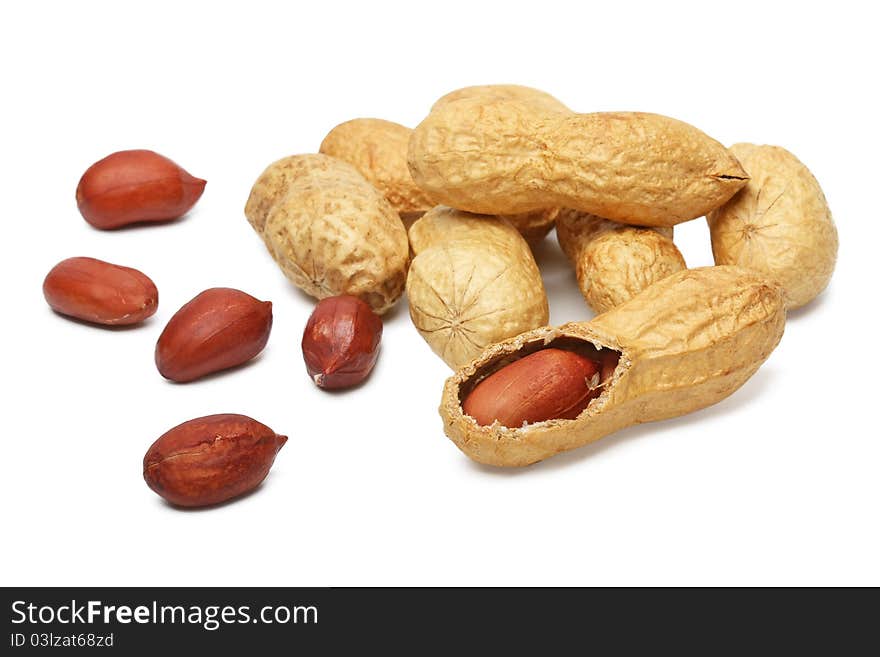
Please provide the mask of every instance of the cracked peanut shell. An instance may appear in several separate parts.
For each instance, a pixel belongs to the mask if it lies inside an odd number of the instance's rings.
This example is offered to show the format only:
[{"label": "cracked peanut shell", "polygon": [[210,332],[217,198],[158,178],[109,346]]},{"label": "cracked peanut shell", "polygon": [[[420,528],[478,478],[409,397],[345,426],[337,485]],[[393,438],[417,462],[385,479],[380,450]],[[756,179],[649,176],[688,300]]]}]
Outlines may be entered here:
[{"label": "cracked peanut shell", "polygon": [[410,235],[414,256],[407,279],[407,293],[411,318],[418,331],[435,352],[453,369],[461,366],[491,344],[546,323],[549,317],[547,299],[540,273],[525,239],[508,223],[497,217],[487,217],[437,206],[411,226]]},{"label": "cracked peanut shell", "polygon": [[254,185],[245,212],[252,225],[262,236],[270,252],[288,279],[307,293],[318,299],[346,294],[360,298],[380,314],[386,312],[403,293],[409,256],[409,247],[406,231],[400,218],[381,193],[368,182],[352,165],[327,155],[313,154],[287,157],[269,166]]},{"label": "cracked peanut shell", "polygon": [[728,202],[707,216],[716,264],[733,264],[762,272],[782,284],[789,309],[800,307],[815,298],[828,284],[834,269],[838,250],[838,235],[832,216],[821,188],[813,175],[794,155],[781,147],[740,143],[730,149],[751,175],[749,183]]},{"label": "cracked peanut shell", "polygon": [[609,112],[586,114],[540,111],[531,102],[473,97],[446,103],[433,110],[414,132],[409,143],[408,164],[415,182],[438,202],[467,211],[488,214],[513,214],[553,207],[573,208],[617,221],[646,226],[671,226],[700,216],[726,202],[749,178],[734,156],[718,142],[688,123],[660,115],[637,112]]},{"label": "cracked peanut shell", "polygon": [[[439,410],[447,436],[469,457],[481,463],[502,466],[524,466],[587,444],[626,427],[640,423],[676,417],[709,406],[729,396],[749,379],[780,342],[786,318],[781,288],[758,273],[729,265],[681,271],[647,288],[631,300],[587,322],[535,329],[490,347],[446,381]],[[604,382],[602,393],[574,420],[551,420],[513,428],[498,425],[482,426],[462,411],[462,402],[478,382],[510,362],[546,347],[574,350],[612,349],[620,354],[615,370]]]},{"label": "cracked peanut shell", "polygon": [[672,240],[672,227],[651,228],[625,225],[567,208],[559,213],[556,220],[557,236],[560,246],[574,265],[578,284],[589,305],[599,314],[627,301],[653,283],[686,268],[684,258]]}]

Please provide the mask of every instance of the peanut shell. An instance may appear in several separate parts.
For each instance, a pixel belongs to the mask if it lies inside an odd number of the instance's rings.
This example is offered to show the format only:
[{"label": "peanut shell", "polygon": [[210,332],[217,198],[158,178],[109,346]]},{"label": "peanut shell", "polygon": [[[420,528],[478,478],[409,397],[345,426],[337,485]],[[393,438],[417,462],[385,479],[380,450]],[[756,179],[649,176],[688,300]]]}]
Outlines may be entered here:
[{"label": "peanut shell", "polygon": [[789,310],[807,304],[827,286],[834,269],[838,250],[838,235],[832,216],[821,188],[813,175],[794,155],[781,147],[740,143],[730,149],[749,171],[752,180],[728,202],[707,216],[716,264],[732,264],[762,272],[782,284]]},{"label": "peanut shell", "polygon": [[496,217],[483,217],[440,207],[430,211],[413,225],[410,231],[415,254],[407,279],[407,296],[413,323],[434,351],[454,370],[478,354],[488,345],[546,323],[550,314],[540,273],[526,242],[511,225]]},{"label": "peanut shell", "polygon": [[684,259],[672,240],[672,227],[649,228],[624,225],[566,208],[559,213],[556,220],[557,236],[561,247],[574,265],[579,286],[589,305],[598,313],[604,312],[628,300],[655,282],[687,267]]},{"label": "peanut shell", "polygon": [[331,130],[321,143],[319,152],[350,163],[371,183],[382,193],[392,206],[402,217],[414,214],[420,215],[435,205],[424,192],[416,186],[408,169],[406,160],[408,144],[412,129],[383,119],[359,118],[342,123]]},{"label": "peanut shell", "polygon": [[[616,431],[635,424],[680,416],[716,403],[740,388],[767,358],[781,339],[786,319],[781,288],[758,273],[736,267],[720,266],[681,271],[652,285],[622,305],[587,322],[532,330],[490,347],[446,381],[440,408],[447,436],[471,458],[482,463],[503,466],[523,466],[597,440]],[[461,403],[479,381],[509,363],[545,347],[569,349],[611,349],[621,354],[612,375],[603,381],[603,391],[575,420],[551,420],[514,428],[498,425],[482,426],[462,412]]]},{"label": "peanut shell", "polygon": [[446,94],[435,102],[431,109],[433,111],[453,102],[465,99],[478,98],[486,100],[509,100],[531,104],[538,111],[549,113],[573,113],[570,109],[560,101],[551,95],[538,89],[519,85],[495,84],[493,85],[478,85],[461,88]]},{"label": "peanut shell", "polygon": [[471,240],[503,244],[513,248],[521,249],[524,245],[522,236],[509,222],[503,219],[459,211],[445,206],[437,206],[424,215],[410,227],[409,236],[411,250],[415,256],[429,248],[444,243],[465,240]]},{"label": "peanut shell", "polygon": [[403,293],[409,254],[407,235],[399,216],[380,193],[350,164],[325,155],[303,155],[289,157],[274,163],[260,176],[251,193],[245,212],[285,275],[308,294],[319,299],[346,294],[359,297],[379,313],[387,311]]},{"label": "peanut shell", "polygon": [[749,178],[734,156],[715,140],[686,123],[662,115],[634,112],[612,112],[585,114],[539,111],[533,103],[472,97],[440,105],[415,130],[409,143],[408,164],[416,184],[441,204],[482,214],[516,214],[551,207],[568,207],[634,225],[669,226],[698,217],[726,202]]}]

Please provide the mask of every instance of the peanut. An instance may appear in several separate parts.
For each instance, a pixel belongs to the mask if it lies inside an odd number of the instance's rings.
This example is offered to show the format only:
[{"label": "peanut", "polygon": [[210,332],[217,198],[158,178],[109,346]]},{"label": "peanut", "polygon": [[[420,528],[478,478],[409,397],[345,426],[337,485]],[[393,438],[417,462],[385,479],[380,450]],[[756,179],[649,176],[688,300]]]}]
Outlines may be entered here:
[{"label": "peanut", "polygon": [[[549,94],[533,88],[517,85],[499,85],[479,85],[462,88],[446,94],[434,103],[432,111],[458,100],[476,98],[487,100],[509,100],[529,104],[536,112],[573,114],[571,110],[557,99]],[[520,213],[500,215],[515,227],[532,247],[546,236],[553,227],[558,211],[556,207]]]},{"label": "peanut", "polygon": [[556,218],[557,236],[560,246],[575,266],[577,280],[582,293],[589,304],[598,313],[602,313],[628,300],[653,283],[687,267],[684,259],[672,240],[672,228],[649,228],[624,225],[573,210],[562,210]]},{"label": "peanut", "polygon": [[707,215],[716,264],[736,265],[762,272],[782,285],[789,310],[800,307],[814,299],[828,284],[834,269],[838,247],[837,231],[822,190],[811,172],[792,154],[781,147],[740,143],[730,148],[751,174],[750,182],[728,202]]},{"label": "peanut", "polygon": [[272,302],[259,300],[241,291],[228,288],[213,288],[204,291],[180,308],[169,321],[159,338],[155,352],[155,360],[158,370],[164,377],[177,382],[189,382],[209,374],[240,365],[258,355],[267,344],[272,325]]},{"label": "peanut", "polygon": [[539,111],[532,102],[474,97],[441,104],[416,128],[410,140],[408,156],[409,168],[418,186],[441,203],[464,210],[487,214],[509,214],[533,211],[548,207],[568,207],[622,222],[651,226],[670,226],[702,215],[726,202],[749,178],[737,161],[722,145],[687,123],[659,115],[634,112],[579,114]]},{"label": "peanut", "polygon": [[287,437],[278,435],[268,427],[247,416],[232,414],[221,414],[197,418],[183,423],[166,432],[151,445],[143,460],[143,477],[151,489],[172,504],[183,507],[198,507],[216,504],[239,496],[257,487],[267,476],[277,454],[287,441]]},{"label": "peanut", "polygon": [[[680,271],[652,285],[628,301],[588,322],[532,330],[490,347],[446,381],[440,411],[448,437],[473,460],[499,466],[523,466],[594,441],[630,425],[679,416],[716,403],[740,388],[767,358],[781,339],[786,319],[781,288],[758,273],[729,265]],[[526,356],[548,347],[582,353],[586,349],[610,354],[602,363],[601,392],[575,420],[555,418],[523,426],[482,425],[463,410],[462,404],[481,381]],[[517,400],[522,390],[514,387],[498,393]],[[516,377],[520,385],[529,380],[529,370]]]},{"label": "peanut", "polygon": [[182,216],[192,208],[202,195],[207,181],[194,177],[170,159],[148,150],[129,150],[114,153],[95,163],[83,174],[76,191],[77,204],[82,215],[92,226],[102,229],[114,229],[134,223],[168,221]]},{"label": "peanut", "polygon": [[305,327],[301,346],[308,373],[318,387],[329,389],[349,388],[362,382],[368,377],[377,360],[383,327],[381,320],[366,303],[353,296],[326,297],[317,304]]},{"label": "peanut", "polygon": [[409,256],[409,248],[406,231],[399,217],[383,196],[351,164],[321,154],[294,156],[278,161],[267,168],[254,185],[245,212],[285,275],[296,285],[312,296],[321,299],[332,296],[353,295],[368,303],[377,313],[385,313],[403,293]]},{"label": "peanut", "polygon": [[138,270],[86,257],[74,257],[60,262],[48,273],[43,284],[43,294],[50,307],[59,313],[92,323],[104,325],[130,325],[140,323],[155,313],[158,306],[158,291],[152,280]]},{"label": "peanut", "polygon": [[414,220],[435,205],[422,190],[417,187],[408,169],[406,160],[408,143],[412,130],[400,124],[380,119],[361,118],[348,121],[337,126],[329,132],[320,145],[319,152],[347,162],[352,165],[381,192],[404,221]]},{"label": "peanut", "polygon": [[469,214],[439,206],[426,214],[411,227],[411,244],[416,255],[412,262],[407,279],[407,293],[412,321],[422,336],[436,353],[454,370],[481,352],[488,345],[546,323],[548,319],[548,304],[540,273],[526,242],[511,225],[499,218]]},{"label": "peanut", "polygon": [[[399,124],[379,119],[353,119],[337,126],[326,136],[320,147],[320,152],[350,163],[370,182],[382,192],[408,228],[421,216],[435,205],[424,191],[417,186],[410,173],[407,164],[407,149],[412,130]],[[539,242],[552,228],[556,210],[544,210],[504,216],[531,243]]]},{"label": "peanut", "polygon": [[464,99],[477,98],[488,100],[516,101],[530,104],[538,111],[548,113],[572,113],[572,111],[560,101],[551,95],[540,90],[525,86],[504,84],[495,84],[491,85],[478,85],[461,88],[446,94],[435,102],[430,111],[441,108],[450,103]]},{"label": "peanut", "polygon": [[600,363],[577,353],[560,349],[547,348],[526,356],[501,369],[480,382],[462,403],[462,411],[481,425],[491,425],[494,421],[503,426],[512,427],[554,419],[575,419],[600,391]]}]

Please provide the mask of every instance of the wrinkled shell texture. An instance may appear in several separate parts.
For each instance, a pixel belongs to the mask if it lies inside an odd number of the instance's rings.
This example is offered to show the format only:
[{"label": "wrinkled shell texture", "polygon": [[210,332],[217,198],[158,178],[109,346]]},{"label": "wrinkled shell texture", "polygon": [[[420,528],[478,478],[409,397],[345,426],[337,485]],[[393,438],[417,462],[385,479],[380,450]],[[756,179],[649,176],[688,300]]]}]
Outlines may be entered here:
[{"label": "wrinkled shell texture", "polygon": [[689,124],[661,115],[633,112],[577,114],[539,112],[528,102],[473,97],[446,103],[434,110],[415,130],[409,144],[408,163],[415,182],[441,204],[483,214],[515,214],[551,207],[571,208],[634,225],[669,226],[700,216],[724,203],[747,182],[747,174],[724,146]]},{"label": "wrinkled shell texture", "polygon": [[570,109],[560,101],[548,93],[529,87],[517,85],[498,84],[494,85],[477,85],[458,89],[447,94],[436,101],[432,107],[431,112],[450,103],[465,99],[477,98],[487,100],[516,101],[532,105],[536,111],[547,113],[571,113]]},{"label": "wrinkled shell texture", "polygon": [[521,249],[524,245],[522,237],[508,221],[494,217],[460,211],[444,206],[437,206],[428,212],[411,226],[409,233],[410,244],[413,254],[417,255],[428,248],[442,243],[465,240],[482,241],[487,243],[500,242],[514,248]]},{"label": "wrinkled shell texture", "polygon": [[417,187],[408,169],[406,158],[411,129],[402,125],[381,119],[359,118],[342,123],[331,130],[320,145],[320,152],[350,163],[371,183],[382,192],[395,210],[400,214],[423,213],[435,205],[422,190]]},{"label": "wrinkled shell texture", "polygon": [[252,226],[259,234],[263,234],[266,220],[270,211],[285,195],[291,183],[301,178],[316,177],[325,173],[329,178],[338,177],[346,181],[358,181],[360,177],[355,168],[340,166],[338,159],[322,154],[302,154],[283,158],[273,163],[266,168],[254,184],[245,207],[245,215]]},{"label": "wrinkled shell texture", "polygon": [[271,166],[257,181],[248,204],[255,229],[260,225],[260,216],[270,199],[276,199],[263,222],[262,234],[268,248],[287,277],[307,293],[319,299],[346,294],[356,296],[366,302],[378,313],[386,312],[403,293],[409,254],[409,246],[406,231],[398,215],[381,194],[352,165],[324,155],[304,155],[284,159]]},{"label": "wrinkled shell texture", "polygon": [[766,273],[783,286],[789,310],[804,305],[817,296],[827,285],[834,270],[838,247],[837,231],[821,188],[811,172],[791,153],[779,146],[744,144],[733,145],[731,149],[752,177],[748,185],[722,207],[708,215],[715,263],[737,265]]},{"label": "wrinkled shell texture", "polygon": [[[476,461],[499,466],[523,466],[594,441],[629,425],[675,417],[714,404],[734,392],[759,368],[780,341],[786,318],[781,289],[760,274],[736,267],[709,267],[681,271],[647,288],[631,300],[589,322],[536,329],[490,347],[446,381],[440,409],[446,433],[459,448]],[[461,411],[461,399],[479,380],[516,358],[546,346],[561,346],[567,341],[574,344],[585,341],[600,348],[609,348],[621,352],[620,362],[603,391],[575,420],[553,420],[515,428],[479,425]]]},{"label": "wrinkled shell texture", "polygon": [[526,213],[498,215],[506,220],[517,229],[530,245],[534,246],[539,242],[553,229],[556,218],[559,212],[559,208],[550,208]]},{"label": "wrinkled shell texture", "polygon": [[[407,281],[407,294],[413,323],[434,351],[454,370],[481,352],[486,346],[546,323],[549,316],[547,300],[540,274],[526,242],[510,225],[495,217],[480,217],[438,207],[413,225],[415,257],[411,265]],[[419,227],[424,221],[427,227],[423,232]],[[455,239],[443,239],[444,232]]]},{"label": "wrinkled shell texture", "polygon": [[[446,94],[433,104],[432,111],[449,103],[464,99],[477,98],[485,100],[510,100],[528,104],[537,112],[547,114],[559,113],[572,114],[571,110],[560,101],[548,93],[533,88],[517,85],[479,85],[462,88]],[[553,227],[559,208],[551,208],[520,213],[500,215],[513,225],[531,245],[535,245],[547,235]]]},{"label": "wrinkled shell texture", "polygon": [[653,283],[686,268],[684,258],[673,242],[671,228],[651,228],[628,226],[572,210],[563,210],[557,218],[557,236],[562,249],[574,264],[579,287],[590,306],[598,313],[607,311],[627,301]]}]

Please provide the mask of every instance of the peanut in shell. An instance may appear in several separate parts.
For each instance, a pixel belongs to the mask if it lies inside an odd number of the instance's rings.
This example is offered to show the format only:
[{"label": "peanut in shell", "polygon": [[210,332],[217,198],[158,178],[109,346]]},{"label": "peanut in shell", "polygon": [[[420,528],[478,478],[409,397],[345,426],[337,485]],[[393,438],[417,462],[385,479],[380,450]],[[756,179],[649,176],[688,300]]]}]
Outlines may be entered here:
[{"label": "peanut in shell", "polygon": [[409,256],[409,247],[405,228],[398,215],[379,191],[375,188],[350,164],[325,155],[289,156],[269,166],[255,183],[246,207],[246,215],[287,277],[305,292],[318,299],[342,295],[356,296],[367,303],[379,314],[386,312],[403,293]]},{"label": "peanut in shell", "polygon": [[467,211],[486,214],[516,214],[551,207],[571,208],[617,221],[646,226],[669,226],[701,216],[724,203],[746,183],[748,176],[734,156],[717,141],[687,123],[660,115],[637,112],[608,112],[585,114],[540,111],[532,102],[474,97],[441,104],[416,128],[409,142],[408,164],[416,184],[440,203]]},{"label": "peanut in shell", "polygon": [[793,309],[809,303],[828,285],[835,266],[838,247],[837,231],[823,192],[812,173],[792,154],[781,147],[740,143],[730,149],[752,176],[750,182],[728,202],[707,216],[716,264],[738,265],[761,272],[777,281],[783,288],[788,308]]},{"label": "peanut in shell", "polygon": [[651,228],[625,225],[574,210],[561,210],[556,218],[557,238],[562,249],[574,265],[578,284],[589,305],[598,313],[605,312],[628,300],[655,282],[687,267],[684,258],[672,240],[672,227]]},{"label": "peanut in shell", "polygon": [[329,132],[320,145],[319,152],[350,163],[372,184],[381,191],[392,206],[403,218],[412,215],[421,215],[435,205],[415,183],[408,169],[406,160],[408,144],[412,130],[405,126],[386,120],[371,118],[357,118],[338,125]]},{"label": "peanut in shell", "polygon": [[[785,322],[785,306],[780,287],[756,272],[729,266],[718,266],[681,271],[652,285],[622,305],[587,322],[532,330],[491,346],[446,381],[439,410],[447,436],[469,457],[481,463],[500,466],[524,466],[587,444],[628,426],[683,415],[721,401],[742,386],[768,357],[781,339]],[[478,382],[512,361],[545,348],[615,350],[620,356],[613,373],[604,382],[602,391],[575,420],[550,420],[520,427],[482,426],[462,411],[462,402]]]},{"label": "peanut in shell", "polygon": [[546,323],[549,317],[547,299],[540,273],[526,241],[510,224],[499,218],[469,214],[439,206],[428,212],[410,228],[410,241],[415,254],[407,278],[407,293],[411,318],[418,331],[435,352],[454,370],[481,352],[489,345]]}]

